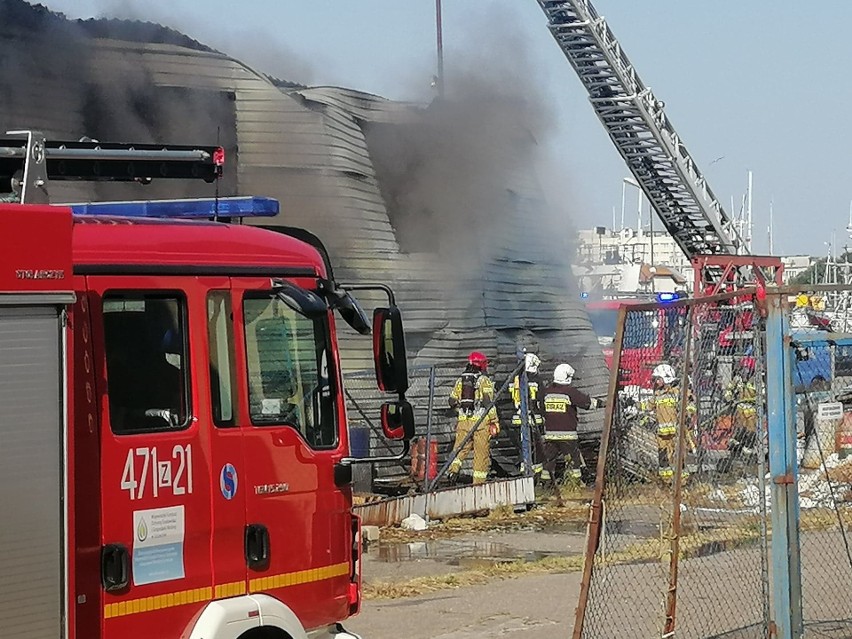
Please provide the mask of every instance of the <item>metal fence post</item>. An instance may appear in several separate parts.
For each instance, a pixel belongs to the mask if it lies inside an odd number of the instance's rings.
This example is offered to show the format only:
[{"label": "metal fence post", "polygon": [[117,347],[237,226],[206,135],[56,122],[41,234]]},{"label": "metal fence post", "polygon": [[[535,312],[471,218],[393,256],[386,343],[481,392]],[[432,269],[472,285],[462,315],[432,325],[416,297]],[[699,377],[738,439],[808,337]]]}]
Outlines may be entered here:
[{"label": "metal fence post", "polygon": [[[770,637],[769,630],[771,619],[769,576],[769,546],[768,506],[766,497],[767,451],[767,412],[765,402],[758,402],[757,442],[758,460],[758,477],[761,544],[760,542],[763,615],[763,623],[765,636]],[[757,397],[764,397],[765,390],[766,368],[765,347],[762,336],[756,324],[752,329],[758,334],[753,340],[756,365],[755,376]]]},{"label": "metal fence post", "polygon": [[608,457],[612,452],[610,447],[615,444],[617,454],[618,437],[613,433],[620,408],[618,404],[619,376],[627,313],[627,307],[623,306],[619,309],[616,333],[613,344],[614,350],[607,395],[603,430],[601,438],[596,469],[595,491],[589,510],[589,516],[586,537],[586,545],[578,604],[576,608],[572,639],[582,639],[588,611],[596,555],[601,541],[607,478],[606,467]]},{"label": "metal fence post", "polygon": [[521,451],[523,475],[528,478],[533,475],[531,448],[531,440],[529,406],[529,382],[525,365],[519,377],[520,408],[521,424]]},{"label": "metal fence post", "polygon": [[787,327],[781,294],[768,295],[768,315],[766,324],[767,392],[770,477],[771,475],[773,612],[777,639],[793,639],[800,636],[802,613],[801,586],[801,568],[799,560],[798,497],[796,474],[797,467],[795,419],[791,419],[794,398],[790,392],[790,370],[789,350],[786,346]]},{"label": "metal fence post", "polygon": [[678,416],[678,428],[676,440],[674,477],[673,475],[672,515],[670,549],[669,582],[663,636],[667,637],[674,636],[676,625],[676,613],[682,513],[681,509],[683,490],[683,471],[686,459],[687,431],[692,426],[686,422],[689,417],[688,405],[690,401],[690,371],[694,334],[692,324],[696,307],[688,307],[686,321],[687,333],[680,380]]},{"label": "metal fence post", "polygon": [[424,485],[423,489],[426,494],[430,493],[431,485],[430,475],[431,453],[432,427],[433,425],[433,410],[435,393],[436,373],[436,366],[431,365],[428,386],[428,390],[429,394],[428,399],[426,428],[425,439],[425,462]]}]

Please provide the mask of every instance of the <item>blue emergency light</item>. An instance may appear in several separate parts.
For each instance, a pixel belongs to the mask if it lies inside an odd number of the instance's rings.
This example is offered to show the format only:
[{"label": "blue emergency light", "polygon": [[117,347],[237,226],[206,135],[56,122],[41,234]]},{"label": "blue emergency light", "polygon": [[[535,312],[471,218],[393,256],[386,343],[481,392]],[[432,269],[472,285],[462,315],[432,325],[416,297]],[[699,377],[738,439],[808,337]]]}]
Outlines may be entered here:
[{"label": "blue emergency light", "polygon": [[217,199],[212,198],[139,201],[125,201],[69,204],[74,214],[79,215],[145,218],[195,219],[255,217],[273,217],[279,213],[279,203],[276,199],[261,197],[226,197]]},{"label": "blue emergency light", "polygon": [[665,292],[657,294],[657,301],[661,303],[665,303],[675,301],[681,297],[677,293]]}]

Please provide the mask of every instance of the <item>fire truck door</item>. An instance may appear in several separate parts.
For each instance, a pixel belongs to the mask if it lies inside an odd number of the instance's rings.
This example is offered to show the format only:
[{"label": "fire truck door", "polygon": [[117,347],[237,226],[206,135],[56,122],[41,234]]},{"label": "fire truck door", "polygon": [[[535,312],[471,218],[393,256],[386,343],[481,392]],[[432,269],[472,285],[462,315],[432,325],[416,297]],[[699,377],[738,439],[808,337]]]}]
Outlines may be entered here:
[{"label": "fire truck door", "polygon": [[207,379],[205,339],[206,288],[194,277],[99,276],[88,278],[94,342],[101,409],[101,458],[102,580],[105,586],[103,619],[104,639],[137,636],[140,627],[155,629],[158,636],[179,636],[202,605],[212,598],[210,440],[198,379]]},{"label": "fire truck door", "polygon": [[[342,456],[338,427],[340,416],[339,393],[335,376],[336,360],[327,315],[315,320],[302,315],[274,296],[269,289],[269,280],[235,279],[231,283],[240,307],[236,322],[241,384],[248,400],[242,426],[247,463],[240,471],[239,484],[246,496],[246,543],[249,591],[268,593],[289,605],[308,628],[348,616],[348,587],[350,571],[351,524],[345,497],[334,481],[334,465]],[[313,280],[297,279],[291,281],[307,289],[316,286]]]},{"label": "fire truck door", "polygon": [[209,361],[209,383],[204,384],[201,394],[206,397],[203,421],[207,424],[211,436],[210,449],[210,484],[212,488],[212,524],[214,532],[212,543],[214,598],[222,598],[242,595],[247,592],[247,576],[244,546],[246,519],[246,487],[240,471],[245,468],[240,412],[244,403],[238,397],[234,318],[239,309],[235,307],[228,278],[219,282],[207,281],[211,287],[206,294],[206,341],[205,354]]}]

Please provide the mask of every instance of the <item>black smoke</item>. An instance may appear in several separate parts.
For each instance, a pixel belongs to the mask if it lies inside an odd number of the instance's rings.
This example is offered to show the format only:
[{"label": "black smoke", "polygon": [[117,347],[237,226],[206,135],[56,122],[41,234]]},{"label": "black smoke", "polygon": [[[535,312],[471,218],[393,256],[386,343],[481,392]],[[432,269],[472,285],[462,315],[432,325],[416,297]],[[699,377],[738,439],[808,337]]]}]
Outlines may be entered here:
[{"label": "black smoke", "polygon": [[[213,145],[219,142],[228,149],[231,160],[236,160],[236,121],[233,93],[164,86],[157,82],[141,56],[128,43],[170,44],[207,52],[211,49],[172,29],[144,21],[109,19],[72,20],[41,5],[31,5],[21,0],[0,0],[0,126],[4,129],[33,129],[43,131],[50,139],[80,139],[83,135],[98,141]],[[210,185],[163,183],[144,188],[137,185],[100,185],[94,190],[98,198],[154,197],[212,195]],[[236,188],[236,171],[231,171],[220,186],[222,196],[232,194]],[[94,38],[116,41],[108,48],[91,46]]]}]

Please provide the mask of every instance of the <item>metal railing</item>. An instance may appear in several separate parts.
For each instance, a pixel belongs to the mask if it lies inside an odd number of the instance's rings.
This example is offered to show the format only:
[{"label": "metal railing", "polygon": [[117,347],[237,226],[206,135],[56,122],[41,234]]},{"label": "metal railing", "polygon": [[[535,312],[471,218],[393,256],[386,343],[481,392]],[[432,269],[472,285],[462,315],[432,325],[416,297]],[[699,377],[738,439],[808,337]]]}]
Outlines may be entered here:
[{"label": "metal railing", "polygon": [[[493,399],[482,406],[482,418],[478,419],[460,441],[456,441],[458,413],[450,408],[447,400],[454,385],[466,365],[463,361],[443,362],[425,366],[412,366],[409,371],[411,383],[407,396],[414,406],[417,419],[412,458],[389,464],[377,464],[373,481],[376,491],[389,493],[411,491],[427,493],[445,486],[447,472],[460,453],[485,425],[485,417],[492,408],[497,410],[501,432],[492,439],[490,447],[491,466],[490,478],[532,476],[534,464],[544,462],[534,458],[531,407],[523,400],[519,408],[515,407],[509,391],[513,380],[518,377],[521,399],[528,397],[528,380],[522,361],[515,360],[491,365],[497,371],[492,377],[496,386]],[[371,415],[378,415],[378,408],[383,398],[375,389],[373,371],[353,371],[344,375],[351,430],[367,430],[370,434],[370,448],[375,454],[395,452],[397,446],[383,439],[380,425]],[[462,467],[463,480],[468,477],[472,459],[466,459]],[[515,414],[520,416],[521,427],[513,424]]]}]

